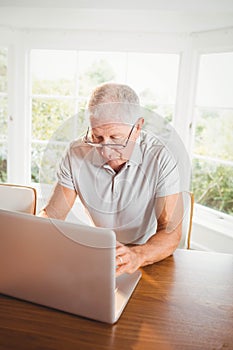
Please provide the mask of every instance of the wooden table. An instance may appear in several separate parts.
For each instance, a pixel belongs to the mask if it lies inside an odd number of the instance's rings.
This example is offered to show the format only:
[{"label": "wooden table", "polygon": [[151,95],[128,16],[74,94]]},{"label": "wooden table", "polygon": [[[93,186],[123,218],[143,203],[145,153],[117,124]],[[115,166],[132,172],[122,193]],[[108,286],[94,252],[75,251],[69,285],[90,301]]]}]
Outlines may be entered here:
[{"label": "wooden table", "polygon": [[143,276],[131,299],[117,324],[109,325],[79,317],[8,297],[0,295],[0,349],[8,350],[15,349],[35,349],[42,350],[51,349],[61,350],[74,349],[91,349],[95,350],[112,349],[151,349],[156,350],[179,349],[233,349],[233,255],[192,251],[177,250],[174,255],[159,263],[143,268]]}]

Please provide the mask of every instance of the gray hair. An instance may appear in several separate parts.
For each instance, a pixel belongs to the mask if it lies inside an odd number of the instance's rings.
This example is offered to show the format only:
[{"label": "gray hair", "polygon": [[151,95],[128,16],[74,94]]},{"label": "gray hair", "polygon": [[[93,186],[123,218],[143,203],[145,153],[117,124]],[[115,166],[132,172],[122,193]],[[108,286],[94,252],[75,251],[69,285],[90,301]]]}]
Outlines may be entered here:
[{"label": "gray hair", "polygon": [[128,86],[123,84],[111,83],[105,83],[96,87],[92,93],[88,104],[88,108],[89,116],[91,120],[92,124],[97,124],[111,122],[116,122],[133,124],[139,118],[139,114],[140,104],[138,96],[132,88]]},{"label": "gray hair", "polygon": [[109,103],[123,103],[138,104],[139,106],[139,98],[135,91],[130,87],[128,85],[113,83],[105,83],[96,87],[92,93],[88,104],[88,107],[92,107],[100,104]]}]

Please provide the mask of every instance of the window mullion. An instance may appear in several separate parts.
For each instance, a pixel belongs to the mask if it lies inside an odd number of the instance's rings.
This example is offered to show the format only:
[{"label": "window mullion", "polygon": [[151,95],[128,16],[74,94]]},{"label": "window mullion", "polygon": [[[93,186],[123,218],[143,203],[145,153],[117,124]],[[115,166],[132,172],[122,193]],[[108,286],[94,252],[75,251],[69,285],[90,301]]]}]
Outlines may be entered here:
[{"label": "window mullion", "polygon": [[173,122],[175,127],[181,138],[188,152],[190,153],[192,149],[192,144],[193,132],[194,128],[193,121],[194,108],[196,88],[197,81],[199,60],[199,56],[197,52],[193,50],[191,45],[191,43],[181,55],[180,62],[178,84],[177,89],[177,93],[175,113]]},{"label": "window mullion", "polygon": [[9,62],[8,77],[9,85],[8,83],[9,101],[9,116],[8,139],[8,182],[13,183],[27,184],[30,183],[30,123],[28,111],[29,111],[28,84],[28,54],[21,40],[17,40],[18,44],[9,48]]}]

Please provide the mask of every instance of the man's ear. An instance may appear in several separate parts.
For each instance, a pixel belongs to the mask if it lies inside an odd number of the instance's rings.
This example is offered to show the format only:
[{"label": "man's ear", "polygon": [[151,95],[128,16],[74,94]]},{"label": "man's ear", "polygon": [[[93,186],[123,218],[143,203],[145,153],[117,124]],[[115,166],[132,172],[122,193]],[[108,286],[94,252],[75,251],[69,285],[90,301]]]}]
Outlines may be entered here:
[{"label": "man's ear", "polygon": [[136,124],[137,132],[140,132],[144,123],[144,118],[142,117],[138,119]]},{"label": "man's ear", "polygon": [[144,123],[144,117],[143,119],[142,117],[138,119],[135,126],[136,127],[135,140],[137,139],[139,135],[141,130]]}]

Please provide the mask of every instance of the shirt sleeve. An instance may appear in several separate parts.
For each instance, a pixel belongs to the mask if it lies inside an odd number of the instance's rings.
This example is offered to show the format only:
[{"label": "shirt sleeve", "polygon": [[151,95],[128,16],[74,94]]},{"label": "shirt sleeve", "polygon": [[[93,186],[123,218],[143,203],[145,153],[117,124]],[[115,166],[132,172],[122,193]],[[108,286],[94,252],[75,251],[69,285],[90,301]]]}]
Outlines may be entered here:
[{"label": "shirt sleeve", "polygon": [[57,173],[57,179],[59,184],[70,189],[75,190],[75,188],[72,175],[71,165],[70,148],[66,151],[66,152],[61,161],[58,168]]},{"label": "shirt sleeve", "polygon": [[156,197],[162,197],[173,194],[178,193],[182,191],[180,184],[181,184],[180,177],[181,173],[180,175],[178,160],[175,159],[165,147],[161,150],[158,161],[158,178],[156,190]]}]

